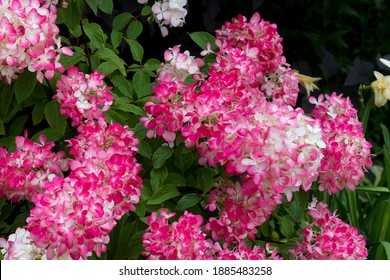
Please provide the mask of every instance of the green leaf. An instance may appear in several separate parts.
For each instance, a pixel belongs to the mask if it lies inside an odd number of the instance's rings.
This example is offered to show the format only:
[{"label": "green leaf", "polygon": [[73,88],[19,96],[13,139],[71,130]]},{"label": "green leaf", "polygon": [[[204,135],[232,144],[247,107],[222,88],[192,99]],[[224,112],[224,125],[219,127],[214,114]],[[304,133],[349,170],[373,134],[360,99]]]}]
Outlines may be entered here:
[{"label": "green leaf", "polygon": [[387,184],[388,190],[390,190],[390,151],[386,148],[386,144],[383,148],[384,150],[384,157],[385,173]]},{"label": "green leaf", "polygon": [[123,115],[112,108],[106,112],[105,111],[105,115],[108,123],[112,121],[120,123],[121,125],[125,125],[127,119]]},{"label": "green leaf", "polygon": [[40,123],[42,120],[44,116],[44,110],[47,103],[45,102],[39,102],[35,104],[32,113],[32,118],[33,124],[34,126]]},{"label": "green leaf", "polygon": [[14,96],[13,87],[9,86],[5,86],[2,91],[1,94],[0,98],[1,102],[0,106],[1,110],[0,113],[2,117],[6,117],[8,115],[8,111],[10,106],[12,102],[13,96]]},{"label": "green leaf", "polygon": [[66,25],[73,34],[75,34],[77,26],[79,25],[84,7],[84,1],[80,0],[78,1],[73,1],[73,3],[66,8],[59,8],[57,12],[58,17],[58,21],[61,22],[65,23]]},{"label": "green leaf", "polygon": [[36,142],[41,134],[44,134],[46,137],[48,142],[49,141],[57,141],[63,137],[63,133],[57,131],[52,128],[46,128],[36,133],[31,139]]},{"label": "green leaf", "polygon": [[64,67],[66,69],[70,67],[71,66],[75,65],[81,61],[85,59],[85,54],[80,52],[74,52],[72,56],[68,56],[63,54],[61,55],[60,62]]},{"label": "green leaf", "polygon": [[162,146],[155,151],[152,158],[154,168],[158,168],[162,167],[167,159],[171,157],[173,153],[173,149],[169,147],[165,146]]},{"label": "green leaf", "polygon": [[142,122],[138,122],[134,128],[134,137],[135,137],[140,140],[144,139],[146,136],[147,129],[145,128],[143,123]]},{"label": "green leaf", "polygon": [[356,192],[354,192],[348,189],[345,189],[347,200],[349,213],[350,213],[349,219],[350,221],[350,225],[357,228],[359,227],[358,216],[359,212],[357,204],[357,196]]},{"label": "green leaf", "polygon": [[193,154],[194,153],[190,153],[184,154],[183,151],[185,149],[183,146],[179,146],[179,147],[175,149],[174,158],[174,164],[179,170],[183,172],[190,168],[191,167],[195,160]]},{"label": "green leaf", "polygon": [[144,50],[142,46],[136,41],[131,39],[124,38],[127,43],[129,44],[132,55],[132,56],[135,61],[142,62],[142,59],[144,54]]},{"label": "green leaf", "polygon": [[100,10],[108,14],[112,14],[113,6],[113,0],[98,0],[98,6]]},{"label": "green leaf", "polygon": [[135,39],[142,33],[143,27],[142,23],[140,21],[136,20],[133,20],[128,27],[127,32],[127,38],[130,39]]},{"label": "green leaf", "polygon": [[164,185],[151,197],[148,200],[147,204],[153,205],[157,204],[161,204],[161,203],[170,199],[176,197],[180,195],[180,193],[177,189],[176,186],[170,185]]},{"label": "green leaf", "polygon": [[168,172],[168,176],[167,178],[164,182],[167,184],[171,184],[177,186],[185,186],[186,184],[185,178],[180,174],[174,172],[170,172],[169,174]]},{"label": "green leaf", "polygon": [[122,36],[123,34],[117,30],[115,29],[113,29],[111,33],[111,41],[112,45],[114,48],[118,48],[120,45],[122,41]]},{"label": "green leaf", "polygon": [[[378,201],[369,213],[363,225],[363,229],[368,240],[372,243],[376,243],[378,244],[382,241],[390,241],[390,199]],[[384,259],[384,250],[381,246],[377,246],[377,248],[373,249],[370,253],[374,259]]]},{"label": "green leaf", "polygon": [[2,119],[0,119],[0,135],[6,135],[5,129],[3,123]]},{"label": "green leaf", "polygon": [[114,108],[125,112],[129,112],[139,116],[145,116],[145,111],[141,108],[133,104],[126,103],[121,103],[116,103]]},{"label": "green leaf", "polygon": [[155,59],[151,58],[153,59],[148,59],[144,65],[145,68],[151,71],[154,71],[161,67],[162,63],[157,59]]},{"label": "green leaf", "polygon": [[23,102],[26,99],[33,93],[36,83],[37,79],[36,78],[36,73],[31,72],[27,70],[25,70],[18,78],[15,83],[14,87],[14,91],[16,99],[19,104]]},{"label": "green leaf", "polygon": [[377,187],[371,186],[357,186],[355,190],[358,191],[370,192],[379,193],[390,193],[390,190],[388,188],[384,187],[380,187],[376,186]]},{"label": "green leaf", "polygon": [[197,204],[201,201],[201,199],[198,195],[194,193],[190,193],[183,196],[179,201],[177,205],[177,208],[182,211],[183,211]]},{"label": "green leaf", "polygon": [[96,15],[97,15],[98,3],[99,0],[86,0],[87,3],[94,13]]},{"label": "green leaf", "polygon": [[52,100],[47,103],[45,107],[45,117],[47,121],[51,128],[52,128],[63,135],[64,134],[67,123],[66,122],[66,117],[65,117],[60,114],[60,106],[58,102],[54,100]]},{"label": "green leaf", "polygon": [[124,76],[126,76],[125,63],[121,58],[110,49],[106,48],[102,48],[102,49],[97,50],[96,54],[100,59],[108,61],[108,62],[111,61],[117,68],[122,74]]},{"label": "green leaf", "polygon": [[25,124],[29,117],[30,116],[24,115],[15,119],[10,126],[9,131],[9,135],[14,136],[16,136],[22,134],[24,129],[25,129]]},{"label": "green leaf", "polygon": [[168,175],[168,172],[166,167],[165,166],[157,169],[155,168],[151,170],[150,175],[150,181],[153,192],[154,193],[156,193],[163,184]]},{"label": "green leaf", "polygon": [[214,174],[213,173],[209,168],[203,167],[196,171],[197,176],[197,180],[198,186],[203,192],[204,193],[208,193],[212,187],[213,183],[213,178]]},{"label": "green leaf", "polygon": [[143,188],[141,190],[141,198],[145,200],[152,196],[153,194],[152,187],[150,181],[148,179],[144,179],[146,180],[143,180]]},{"label": "green leaf", "polygon": [[131,237],[131,233],[133,229],[134,225],[134,222],[126,221],[128,222],[123,223],[119,223],[117,227],[118,227],[119,232],[118,237],[118,242],[117,249],[113,257],[114,260],[122,260],[127,259],[128,254],[128,250],[127,245],[128,244]]},{"label": "green leaf", "polygon": [[142,140],[140,140],[140,142],[137,147],[139,151],[138,150],[138,154],[142,155],[142,156],[147,158],[150,159],[152,158],[153,153],[152,149],[148,143]]},{"label": "green leaf", "polygon": [[374,94],[372,94],[362,109],[359,114],[359,119],[361,120],[363,128],[363,132],[365,135],[367,127],[370,114],[374,101]]},{"label": "green leaf", "polygon": [[142,17],[143,16],[147,16],[151,14],[152,13],[152,9],[151,6],[147,5],[145,6],[144,6],[141,12]]},{"label": "green leaf", "polygon": [[287,238],[289,238],[294,232],[294,225],[293,220],[291,216],[288,215],[286,216],[281,217],[280,224],[280,229],[282,234]]},{"label": "green leaf", "polygon": [[102,29],[99,24],[93,23],[89,23],[87,19],[83,19],[82,24],[83,22],[83,28],[85,33],[90,40],[90,46],[92,50],[94,50],[104,48],[104,44],[106,40],[105,34],[104,33]]},{"label": "green leaf", "polygon": [[124,28],[130,21],[133,17],[132,14],[128,13],[129,12],[125,12],[120,14],[119,14],[114,18],[113,23],[113,28],[117,30],[120,30]]},{"label": "green leaf", "polygon": [[386,253],[388,261],[389,259],[390,261],[390,242],[386,241],[382,241],[380,242],[384,249]]},{"label": "green leaf", "polygon": [[98,72],[105,75],[105,76],[109,76],[110,75],[118,69],[118,67],[110,61],[106,61],[99,64],[98,68]]},{"label": "green leaf", "polygon": [[191,39],[204,50],[207,49],[207,44],[210,43],[211,48],[214,52],[215,51],[219,48],[215,45],[215,37],[210,34],[206,32],[194,32],[190,34]]},{"label": "green leaf", "polygon": [[127,247],[127,258],[131,260],[134,259],[138,258],[144,250],[142,241],[143,235],[145,232],[144,228],[143,230],[141,230],[136,233],[132,234]]},{"label": "green leaf", "polygon": [[388,128],[385,125],[381,124],[380,125],[380,126],[382,130],[384,142],[386,147],[387,151],[390,151],[390,136]]},{"label": "green leaf", "polygon": [[133,79],[133,86],[136,93],[139,99],[145,96],[149,95],[154,92],[150,83],[150,77],[148,73],[144,71],[138,71],[134,74]]},{"label": "green leaf", "polygon": [[111,77],[110,76],[110,80],[116,89],[118,89],[120,93],[124,96],[128,97],[128,98],[132,99],[133,86],[132,85],[126,78],[120,75],[115,75]]},{"label": "green leaf", "polygon": [[9,137],[4,137],[0,138],[0,146],[5,147],[8,151],[9,152],[15,151],[16,147],[15,142],[15,137],[13,136],[7,136]]}]

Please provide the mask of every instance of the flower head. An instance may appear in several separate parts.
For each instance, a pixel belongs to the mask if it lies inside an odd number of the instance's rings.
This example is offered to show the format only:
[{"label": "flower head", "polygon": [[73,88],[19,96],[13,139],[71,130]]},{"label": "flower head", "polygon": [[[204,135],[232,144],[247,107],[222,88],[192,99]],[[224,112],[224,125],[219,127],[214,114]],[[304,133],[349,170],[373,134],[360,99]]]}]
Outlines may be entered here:
[{"label": "flower head", "polygon": [[63,72],[64,68],[59,62],[61,54],[72,55],[72,51],[66,47],[62,47],[60,38],[57,38],[59,30],[55,22],[57,17],[55,4],[59,1],[39,0],[27,0],[23,1],[15,0],[0,1],[0,79],[4,79],[8,84],[27,68],[31,72],[36,72],[38,81],[42,83],[44,78],[49,79],[53,78],[55,72]]},{"label": "flower head", "polygon": [[304,237],[302,241],[297,243],[297,247],[289,252],[293,254],[293,259],[316,260],[357,260],[365,259],[368,254],[366,247],[366,241],[364,237],[358,234],[358,230],[344,222],[336,216],[335,212],[331,213],[327,208],[327,204],[320,202],[319,204],[315,197],[308,207],[310,214],[313,219],[313,222],[309,223],[307,227],[302,230]]},{"label": "flower head", "polygon": [[307,95],[308,97],[313,90],[314,92],[314,89],[319,89],[317,85],[314,83],[320,80],[322,79],[317,77],[316,78],[308,76],[301,74],[298,73],[298,75],[300,83],[305,89],[307,93]]},{"label": "flower head", "polygon": [[375,71],[374,70],[374,74],[376,78],[377,79],[370,84],[370,85],[375,95],[375,105],[378,107],[384,106],[386,103],[390,98],[390,76],[385,76],[379,72]]}]

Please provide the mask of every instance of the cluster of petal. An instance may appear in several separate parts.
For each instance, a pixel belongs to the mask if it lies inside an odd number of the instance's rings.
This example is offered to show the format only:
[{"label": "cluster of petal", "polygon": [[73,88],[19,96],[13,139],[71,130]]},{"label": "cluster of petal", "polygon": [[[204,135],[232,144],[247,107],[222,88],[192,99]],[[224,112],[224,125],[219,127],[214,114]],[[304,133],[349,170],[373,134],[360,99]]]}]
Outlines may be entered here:
[{"label": "cluster of petal", "polygon": [[141,165],[136,162],[135,157],[139,141],[133,137],[133,132],[116,123],[108,125],[101,119],[98,124],[91,120],[77,127],[80,133],[68,141],[71,147],[70,154],[74,156],[74,160],[70,160],[69,165],[71,172],[67,178],[56,177],[45,185],[45,192],[34,197],[35,207],[31,210],[31,214],[27,221],[27,227],[31,234],[31,238],[38,247],[46,249],[48,259],[58,258],[68,253],[72,259],[85,259],[94,251],[98,256],[107,249],[106,245],[109,241],[109,235],[116,223],[126,212],[135,210],[135,206],[139,201],[140,191],[142,187],[142,180],[138,175]]},{"label": "cluster of petal", "polygon": [[[185,22],[185,18],[187,14],[187,11],[185,7],[187,3],[187,0],[163,0],[159,1],[156,1],[152,7],[152,11],[154,15],[154,19],[159,26],[163,37],[168,36],[168,31],[167,26],[172,27],[182,27]],[[142,4],[144,4],[148,1],[142,0],[137,1]]]},{"label": "cluster of petal", "polygon": [[331,95],[320,95],[317,100],[313,97],[309,97],[309,101],[315,105],[312,113],[316,119],[320,121],[322,132],[322,138],[326,145],[326,148],[322,149],[323,156],[319,170],[319,189],[322,191],[327,190],[330,194],[338,192],[346,187],[352,190],[354,190],[364,176],[364,172],[366,168],[372,165],[370,148],[373,146],[364,138],[362,125],[357,116],[357,110],[353,106],[349,98],[344,98],[340,95],[334,93]]},{"label": "cluster of petal", "polygon": [[65,157],[65,152],[61,151],[57,153],[50,151],[55,146],[54,142],[46,142],[46,137],[42,134],[38,139],[37,143],[27,138],[27,135],[21,136],[17,136],[15,140],[16,146],[16,150],[9,154],[5,148],[0,147],[0,197],[4,197],[15,202],[23,198],[31,201],[36,194],[44,191],[46,182],[53,176],[63,176],[63,172],[68,169],[68,161]]},{"label": "cluster of petal", "polygon": [[263,259],[280,259],[276,250],[270,250],[267,246],[266,250],[255,245],[252,249],[241,242],[233,248],[229,248],[226,246],[221,247],[220,244],[208,239],[206,234],[204,233],[202,216],[193,214],[187,211],[176,221],[171,224],[169,222],[169,218],[173,217],[176,213],[168,213],[165,209],[161,209],[159,217],[155,211],[148,218],[148,227],[143,236],[143,245],[145,250],[144,254],[149,259],[168,260],[166,259],[177,260],[207,260],[216,259],[218,260],[229,259],[233,260],[246,259],[258,260]]},{"label": "cluster of petal", "polygon": [[[300,185],[305,190],[309,189],[311,185],[318,177],[318,169],[320,165],[322,156],[321,150],[325,145],[321,138],[321,130],[318,122],[304,114],[303,110],[299,108],[295,110],[288,106],[279,105],[263,100],[258,103],[252,110],[236,113],[231,112],[227,118],[219,114],[216,123],[217,129],[222,128],[211,135],[197,145],[200,156],[200,163],[212,166],[218,163],[226,167],[226,171],[230,174],[241,174],[245,173],[251,175],[255,184],[262,184],[266,189],[269,184],[276,193],[285,193],[290,201],[292,197],[292,192],[299,190]],[[183,132],[184,137],[188,135]]]},{"label": "cluster of petal", "polygon": [[[265,100],[280,104],[295,106],[297,97],[299,78],[288,66],[282,54],[281,38],[276,31],[276,26],[261,19],[257,12],[248,23],[244,16],[233,19],[233,23],[227,23],[217,34],[217,44],[221,49],[216,54],[216,62],[211,65],[207,79],[199,79],[199,75],[194,75],[199,80],[199,84],[185,86],[176,80],[183,80],[173,77],[173,71],[158,80],[159,86],[154,88],[156,95],[155,99],[163,104],[146,103],[147,118],[142,119],[149,131],[148,136],[161,136],[168,142],[174,140],[174,133],[180,131],[187,140],[189,146],[198,140],[211,134],[220,134],[224,128],[216,125],[217,121],[227,123],[233,118],[232,114],[247,116],[258,102]],[[167,60],[168,67],[163,65],[162,69],[170,68],[171,61]]]},{"label": "cluster of petal", "polygon": [[158,76],[157,80],[160,85],[153,88],[156,94],[152,99],[158,101],[157,103],[151,102],[146,102],[145,107],[147,117],[141,117],[140,120],[148,130],[147,135],[150,138],[161,136],[168,142],[173,142],[176,136],[175,132],[179,131],[183,127],[184,118],[187,113],[185,109],[185,103],[182,99],[180,93],[186,91],[187,87],[184,83],[185,79],[192,75],[201,76],[200,67],[204,66],[204,61],[200,59],[190,55],[188,51],[180,53],[180,46],[177,45],[165,51],[164,56],[166,62],[157,70]]},{"label": "cluster of petal", "polygon": [[278,251],[275,249],[271,250],[269,244],[267,244],[265,249],[258,246],[253,246],[253,248],[246,246],[242,241],[232,249],[226,248],[219,250],[217,250],[218,254],[215,259],[220,260],[282,260],[282,257],[278,255]]},{"label": "cluster of petal", "polygon": [[210,240],[207,239],[202,227],[203,220],[202,216],[193,214],[186,211],[177,221],[172,223],[172,225],[169,224],[169,218],[175,215],[175,213],[169,213],[164,209],[160,211],[160,218],[155,211],[149,216],[147,221],[149,225],[143,236],[143,244],[145,251],[145,255],[150,259],[158,259],[162,260],[167,259],[193,260],[198,259],[211,259],[212,255],[211,255],[213,244]]},{"label": "cluster of petal", "polygon": [[[22,228],[17,228],[16,232],[10,235],[7,240],[3,238],[0,238],[0,249],[2,256],[3,254],[3,259],[8,260],[36,260],[47,259],[46,250],[37,247],[33,242],[30,237],[30,233],[26,229]],[[61,260],[70,259],[70,255],[62,255]]]},{"label": "cluster of petal", "polygon": [[220,240],[224,240],[225,244],[239,243],[246,238],[254,239],[257,232],[257,227],[269,219],[271,213],[282,200],[282,196],[278,194],[270,187],[267,190],[263,185],[261,186],[254,183],[249,176],[242,176],[242,184],[228,180],[216,184],[210,192],[207,208],[211,211],[218,210],[218,218],[213,217],[209,219],[205,226],[205,230],[210,233],[212,239],[216,241]]},{"label": "cluster of petal", "polygon": [[366,246],[366,241],[363,236],[358,234],[358,229],[352,227],[337,217],[335,213],[331,213],[327,208],[327,204],[320,202],[319,204],[314,197],[308,208],[313,219],[313,222],[309,224],[307,228],[303,229],[304,239],[299,243],[297,243],[297,247],[289,252],[293,254],[293,259],[310,260],[361,260],[366,258],[368,254]]},{"label": "cluster of petal", "polygon": [[[174,142],[177,131],[181,133],[187,147],[195,146],[200,156],[199,164],[213,166],[217,164],[225,167],[229,175],[243,175],[243,185],[249,184],[254,186],[252,193],[244,193],[240,184],[229,188],[231,198],[225,201],[231,203],[220,208],[221,215],[208,223],[207,227],[214,233],[215,239],[224,238],[227,243],[240,241],[247,237],[253,237],[257,226],[262,224],[277,204],[281,203],[281,194],[286,194],[288,199],[292,199],[292,193],[302,188],[307,191],[317,178],[322,156],[321,149],[325,148],[325,144],[321,139],[322,135],[319,121],[305,115],[301,108],[294,109],[299,89],[299,78],[286,62],[282,52],[281,38],[276,31],[276,25],[263,21],[256,12],[249,21],[242,15],[227,23],[217,32],[216,44],[220,49],[215,54],[217,61],[211,64],[207,76],[197,72],[198,67],[191,73],[189,65],[196,61],[189,59],[189,54],[183,54],[184,72],[177,62],[180,53],[177,47],[166,52],[166,64],[160,68],[159,85],[154,88],[156,102],[148,102],[145,107],[147,116],[141,119],[148,131],[146,136],[151,137],[161,136],[166,142]],[[196,84],[186,85],[182,81],[191,74],[196,79]],[[225,190],[215,190],[214,200],[219,196],[224,197]],[[259,209],[259,205],[267,205],[263,212]],[[237,212],[248,213],[242,216]]]},{"label": "cluster of petal", "polygon": [[84,119],[89,120],[94,119],[96,120],[104,117],[104,112],[109,109],[113,101],[113,96],[110,91],[111,87],[106,86],[103,80],[105,76],[97,71],[91,74],[84,74],[75,66],[71,66],[67,71],[67,75],[62,75],[62,78],[56,83],[57,91],[53,98],[60,103],[60,113],[67,116],[72,119],[72,125],[75,126],[79,125]]},{"label": "cluster of petal", "polygon": [[55,72],[63,72],[64,68],[59,62],[61,54],[72,55],[72,51],[66,47],[61,47],[61,38],[56,38],[60,30],[55,23],[56,19],[56,8],[52,1],[30,0],[0,0],[0,79],[4,79],[8,84],[27,68],[31,72],[37,72],[37,78],[41,83],[44,78],[50,79],[53,78]]}]

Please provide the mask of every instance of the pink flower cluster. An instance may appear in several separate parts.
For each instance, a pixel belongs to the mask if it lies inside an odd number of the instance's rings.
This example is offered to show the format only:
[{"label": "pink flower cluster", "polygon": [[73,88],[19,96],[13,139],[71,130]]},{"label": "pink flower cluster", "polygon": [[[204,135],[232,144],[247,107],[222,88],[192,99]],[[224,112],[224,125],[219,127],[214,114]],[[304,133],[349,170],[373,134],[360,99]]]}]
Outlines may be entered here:
[{"label": "pink flower cluster", "polygon": [[362,235],[358,235],[358,230],[339,219],[334,212],[333,214],[327,209],[327,205],[321,202],[317,204],[317,200],[314,197],[308,208],[313,219],[313,222],[309,224],[307,228],[303,229],[304,239],[299,243],[297,243],[297,247],[290,251],[294,259],[313,260],[361,260],[366,258],[368,254],[366,247],[365,248],[366,243],[365,239]]},{"label": "pink flower cluster", "polygon": [[148,221],[149,226],[143,236],[143,243],[145,250],[145,255],[150,259],[157,259],[161,260],[172,259],[187,260],[234,259],[281,259],[277,254],[277,250],[270,250],[268,246],[266,250],[255,245],[252,249],[241,242],[234,248],[221,247],[218,243],[213,242],[211,239],[207,239],[202,225],[203,221],[202,216],[193,214],[186,211],[175,223],[169,224],[169,218],[173,217],[176,213],[169,213],[163,209],[160,212],[160,218],[155,211],[149,216]]},{"label": "pink flower cluster", "polygon": [[55,23],[57,15],[55,4],[59,1],[33,0],[0,0],[0,79],[4,78],[9,85],[13,79],[26,68],[32,72],[37,72],[37,78],[42,84],[43,78],[52,79],[55,72],[63,72],[64,68],[59,62],[61,54],[72,55],[72,51],[69,48],[61,46],[61,39],[57,37],[59,30]]},{"label": "pink flower cluster", "polygon": [[[0,148],[0,164],[2,181],[1,194],[15,199],[25,195],[35,204],[27,221],[28,238],[37,248],[42,249],[46,259],[70,258],[75,259],[86,259],[94,251],[98,256],[107,249],[106,245],[109,241],[109,235],[119,219],[127,212],[135,210],[135,206],[139,201],[143,181],[138,175],[142,166],[135,159],[139,142],[134,136],[134,132],[117,123],[107,124],[102,113],[109,108],[113,96],[103,82],[104,76],[96,72],[86,76],[73,66],[66,76],[57,83],[59,87],[56,98],[61,104],[62,112],[74,118],[72,123],[77,126],[79,134],[67,141],[69,145],[72,159],[64,159],[64,152],[56,154],[49,151],[55,143],[45,144],[45,136],[40,136],[40,143],[34,143],[24,137],[16,137],[17,151],[9,156],[3,148]],[[78,104],[84,100],[89,106],[87,111],[78,111]],[[16,253],[9,251],[9,247],[4,247],[11,259]],[[70,169],[69,174],[63,178],[61,170]]]},{"label": "pink flower cluster", "polygon": [[[299,78],[289,67],[282,53],[281,38],[276,31],[276,25],[263,21],[256,12],[249,21],[243,16],[233,19],[216,32],[216,45],[220,48],[215,54],[217,61],[211,64],[207,74],[201,72],[202,62],[190,56],[188,52],[180,53],[179,45],[165,52],[166,63],[158,71],[158,86],[154,87],[154,102],[145,103],[146,117],[140,118],[148,130],[147,136],[151,138],[159,136],[168,142],[174,142],[177,132],[181,133],[187,147],[196,147],[200,157],[199,164],[211,166],[224,166],[227,174],[241,177],[233,182],[227,179],[216,184],[211,192],[207,207],[211,211],[218,210],[219,214],[206,223],[205,230],[212,235],[213,240],[223,240],[226,247],[238,244],[246,238],[253,239],[258,227],[267,220],[274,209],[282,200],[283,193],[290,202],[294,193],[301,188],[306,191],[310,189],[313,182],[320,179],[320,190],[331,189],[331,194],[346,186],[352,189],[362,178],[364,169],[371,164],[370,144],[363,137],[361,125],[349,100],[333,94],[325,103],[322,96],[313,112],[314,118],[306,115],[301,108],[292,108],[296,105]],[[186,85],[183,81],[192,75],[195,80],[194,84]],[[201,54],[211,53],[209,49]]]},{"label": "pink flower cluster", "polygon": [[[325,145],[321,138],[319,122],[305,115],[302,109],[292,109],[296,102],[298,91],[298,78],[286,63],[282,53],[281,39],[276,30],[276,26],[260,19],[260,15],[254,14],[248,23],[245,17],[240,16],[218,30],[216,43],[220,49],[216,54],[216,62],[211,65],[207,78],[198,71],[202,64],[194,59],[181,59],[182,56],[189,58],[187,53],[179,55],[177,46],[170,51],[176,55],[166,55],[167,65],[161,68],[158,80],[160,85],[154,88],[156,94],[154,98],[158,103],[149,102],[145,105],[147,116],[141,119],[148,131],[148,137],[162,136],[165,141],[172,142],[175,138],[175,132],[180,131],[188,147],[196,146],[201,157],[199,163],[211,166],[218,164],[224,165],[229,174],[241,174],[246,173],[252,176],[254,183],[270,185],[276,193],[286,193],[291,200],[293,190],[297,191],[301,185],[306,191],[317,178],[322,155],[320,151]],[[194,85],[183,85],[183,79],[191,74],[199,81]],[[184,71],[181,61],[185,61]]]},{"label": "pink flower cluster", "polygon": [[[21,228],[17,228],[16,232],[10,235],[8,239],[0,238],[0,245],[1,251],[0,249],[2,255],[5,260],[38,260],[43,259],[41,260],[47,259],[46,251],[42,249],[37,247],[33,242],[30,237],[30,233],[25,229]],[[61,260],[70,259],[70,255],[62,255]]]},{"label": "pink flower cluster", "polygon": [[85,74],[79,71],[79,69],[75,66],[70,66],[67,71],[67,75],[62,75],[62,78],[56,83],[57,91],[53,98],[60,103],[60,113],[71,118],[73,126],[77,126],[85,119],[98,119],[104,117],[104,112],[110,108],[113,100],[113,96],[110,91],[112,87],[108,87],[103,83],[104,75],[98,73],[97,70],[91,74]]},{"label": "pink flower cluster", "polygon": [[45,192],[34,197],[35,206],[31,211],[27,227],[31,234],[31,238],[38,247],[47,249],[47,259],[57,258],[69,253],[72,259],[87,258],[94,251],[98,256],[107,249],[106,245],[109,241],[109,234],[119,220],[126,212],[135,210],[135,206],[139,201],[140,191],[142,187],[142,180],[138,175],[141,165],[136,162],[135,155],[138,151],[136,147],[139,141],[133,137],[134,132],[116,123],[109,125],[102,118],[97,122],[91,120],[87,121],[78,127],[80,134],[69,140],[70,153],[75,158],[69,162],[71,173],[66,178],[56,177],[45,185]]},{"label": "pink flower cluster", "polygon": [[[187,3],[187,0],[160,0],[162,1],[157,1],[153,4],[152,9],[156,23],[159,25],[163,37],[168,36],[168,31],[167,26],[172,27],[182,27],[185,22],[185,18],[187,14],[187,9],[186,11],[185,7]],[[146,4],[149,0],[136,0],[141,4]]]},{"label": "pink flower cluster", "polygon": [[257,232],[257,227],[269,219],[271,213],[278,204],[282,203],[282,195],[274,192],[271,187],[267,189],[262,186],[255,184],[250,176],[244,175],[242,178],[242,185],[238,182],[233,182],[227,179],[215,185],[213,190],[210,191],[207,208],[211,211],[219,210],[218,218],[211,217],[204,227],[210,234],[214,241],[224,240],[225,244],[239,243],[246,238],[254,240]]},{"label": "pink flower cluster", "polygon": [[354,190],[364,176],[364,172],[366,168],[372,165],[370,148],[372,147],[371,143],[365,140],[362,125],[357,116],[357,110],[353,106],[349,98],[344,98],[334,93],[331,95],[320,95],[317,101],[313,96],[309,100],[316,105],[312,112],[315,118],[321,122],[322,138],[326,145],[326,148],[322,149],[323,157],[319,171],[319,189],[322,191],[327,190],[330,194],[338,192],[346,187],[352,190]]},{"label": "pink flower cluster", "polygon": [[42,193],[45,189],[45,183],[55,176],[63,176],[63,172],[68,169],[68,161],[65,157],[65,152],[61,151],[56,153],[50,150],[55,146],[54,142],[46,142],[46,137],[42,134],[36,143],[27,138],[26,134],[23,136],[17,136],[15,140],[16,146],[16,150],[9,154],[5,148],[0,147],[0,198],[4,196],[8,199],[15,202],[23,198],[32,201],[33,197],[38,193]]}]

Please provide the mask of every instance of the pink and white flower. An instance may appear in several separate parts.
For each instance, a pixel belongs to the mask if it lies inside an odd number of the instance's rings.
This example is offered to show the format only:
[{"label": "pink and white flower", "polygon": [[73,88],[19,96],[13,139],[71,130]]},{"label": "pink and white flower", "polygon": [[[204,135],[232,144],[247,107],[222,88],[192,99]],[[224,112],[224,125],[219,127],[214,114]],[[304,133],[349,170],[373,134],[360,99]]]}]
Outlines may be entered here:
[{"label": "pink and white flower", "polygon": [[72,55],[72,51],[68,48],[61,45],[61,41],[57,36],[60,30],[55,23],[57,15],[55,5],[59,1],[33,0],[20,1],[18,0],[0,1],[0,12],[1,16],[0,23],[0,79],[4,79],[8,84],[27,68],[31,72],[36,72],[38,81],[42,82],[44,78],[50,79],[54,76],[54,72],[63,72],[64,68],[59,62],[61,54]]},{"label": "pink and white flower", "polygon": [[363,236],[358,234],[358,229],[350,226],[337,217],[335,212],[331,213],[327,208],[326,204],[322,202],[318,202],[315,197],[308,207],[310,214],[313,219],[313,222],[309,223],[307,227],[302,230],[304,237],[302,241],[297,243],[297,248],[290,250],[290,252],[294,259],[309,260],[362,260],[366,258],[368,254],[366,246],[366,241]]}]

